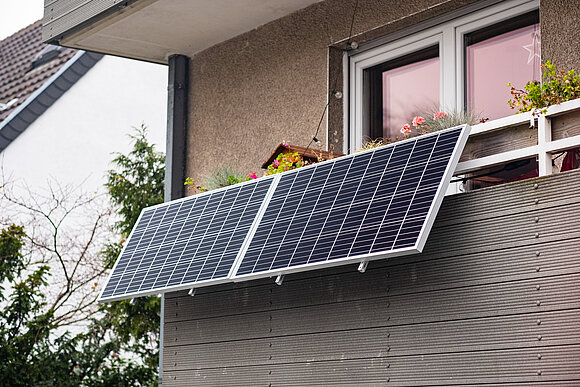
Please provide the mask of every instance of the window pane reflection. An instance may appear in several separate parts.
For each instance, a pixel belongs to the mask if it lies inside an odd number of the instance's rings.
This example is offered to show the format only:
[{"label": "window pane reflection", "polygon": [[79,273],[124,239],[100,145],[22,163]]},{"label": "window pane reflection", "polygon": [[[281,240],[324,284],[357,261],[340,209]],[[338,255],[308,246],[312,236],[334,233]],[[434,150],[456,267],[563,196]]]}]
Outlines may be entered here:
[{"label": "window pane reflection", "polygon": [[467,72],[466,93],[467,105],[471,110],[485,118],[494,119],[514,114],[506,102],[511,98],[509,89],[506,85],[509,81],[514,87],[523,89],[525,83],[532,79],[539,80],[541,76],[540,65],[540,33],[539,24],[535,24],[521,28],[471,44],[466,47],[466,68]]},{"label": "window pane reflection", "polygon": [[434,57],[385,71],[382,74],[383,93],[382,97],[383,103],[383,138],[401,136],[400,129],[406,123],[410,123],[414,116],[426,111],[431,111],[439,108],[440,82],[440,57]]}]

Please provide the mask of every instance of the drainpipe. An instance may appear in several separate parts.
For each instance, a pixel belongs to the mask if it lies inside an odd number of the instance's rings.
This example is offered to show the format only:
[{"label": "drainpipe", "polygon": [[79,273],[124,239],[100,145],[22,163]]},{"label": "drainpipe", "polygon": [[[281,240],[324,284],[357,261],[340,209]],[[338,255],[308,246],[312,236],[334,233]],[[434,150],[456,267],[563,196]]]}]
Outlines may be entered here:
[{"label": "drainpipe", "polygon": [[184,197],[185,164],[186,156],[188,93],[189,86],[188,82],[189,58],[182,55],[171,55],[169,59],[168,107],[167,122],[166,159],[165,184],[165,191],[164,200],[168,201]]},{"label": "drainpipe", "polygon": [[[174,55],[169,57],[168,104],[165,174],[164,202],[184,197],[185,164],[186,156],[188,96],[189,84],[188,74],[189,70],[189,58],[182,55]],[[162,386],[163,376],[163,353],[164,331],[164,309],[165,297],[162,293],[161,298],[160,321],[159,354],[159,386]]]}]

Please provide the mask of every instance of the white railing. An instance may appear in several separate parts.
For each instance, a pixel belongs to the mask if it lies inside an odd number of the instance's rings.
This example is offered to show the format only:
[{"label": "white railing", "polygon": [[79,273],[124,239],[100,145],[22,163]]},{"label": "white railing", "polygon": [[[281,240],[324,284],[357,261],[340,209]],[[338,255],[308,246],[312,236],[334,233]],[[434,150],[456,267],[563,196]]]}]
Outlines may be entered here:
[{"label": "white railing", "polygon": [[518,126],[529,123],[537,129],[537,145],[504,152],[471,160],[460,162],[456,168],[455,175],[459,175],[521,159],[534,158],[538,159],[539,176],[544,176],[552,173],[552,154],[572,148],[580,147],[580,135],[560,139],[552,141],[551,119],[556,116],[566,114],[580,109],[580,98],[549,107],[545,114],[537,112],[533,114],[529,112],[510,116],[472,126],[470,137]]}]

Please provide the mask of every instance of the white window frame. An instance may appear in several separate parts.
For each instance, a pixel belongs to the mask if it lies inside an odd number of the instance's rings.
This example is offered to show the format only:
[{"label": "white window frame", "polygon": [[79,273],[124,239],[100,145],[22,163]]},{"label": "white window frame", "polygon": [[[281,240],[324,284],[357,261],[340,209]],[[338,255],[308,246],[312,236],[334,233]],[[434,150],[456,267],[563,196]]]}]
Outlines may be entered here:
[{"label": "white window frame", "polygon": [[465,35],[472,32],[511,18],[539,9],[539,0],[513,0],[499,3],[423,30],[397,40],[367,50],[361,49],[349,57],[345,57],[348,62],[348,74],[345,74],[345,83],[349,92],[348,113],[349,118],[346,122],[344,136],[345,142],[344,147],[349,153],[362,146],[363,142],[364,110],[364,88],[363,75],[365,70],[379,64],[416,51],[439,44],[440,74],[440,109],[462,109],[464,98],[464,49],[463,44]]}]

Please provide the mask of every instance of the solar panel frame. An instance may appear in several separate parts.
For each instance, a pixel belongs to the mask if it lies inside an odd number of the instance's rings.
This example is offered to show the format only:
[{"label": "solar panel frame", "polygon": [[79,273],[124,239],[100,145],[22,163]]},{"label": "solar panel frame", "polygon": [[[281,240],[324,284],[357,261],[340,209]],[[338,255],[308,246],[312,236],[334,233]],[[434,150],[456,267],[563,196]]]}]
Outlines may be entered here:
[{"label": "solar panel frame", "polygon": [[[102,297],[107,287],[103,288],[98,298],[99,302],[107,302],[173,291],[186,290],[209,285],[242,281],[258,278],[271,277],[327,267],[337,266],[398,256],[418,253],[422,251],[434,222],[437,213],[443,200],[445,191],[453,174],[469,135],[470,128],[467,124],[460,126],[424,135],[418,138],[412,138],[394,143],[386,146],[387,147],[403,146],[415,141],[412,151],[417,143],[417,139],[424,139],[433,136],[438,136],[461,128],[460,133],[444,171],[442,177],[437,186],[437,190],[427,213],[426,218],[414,245],[412,246],[400,248],[394,251],[389,251],[371,252],[367,254],[330,259],[323,261],[313,262],[309,262],[295,266],[284,267],[246,274],[241,275],[237,274],[249,247],[259,227],[279,184],[283,178],[295,174],[310,174],[311,180],[316,170],[328,169],[327,175],[323,184],[318,188],[319,192],[315,192],[316,200],[315,206],[321,197],[323,191],[333,170],[334,166],[338,163],[350,163],[341,184],[344,184],[349,170],[354,163],[354,157],[365,157],[364,154],[371,154],[378,149],[374,149],[352,154],[336,159],[314,164],[298,169],[279,174],[263,177],[259,179],[241,183],[231,186],[225,187],[196,195],[183,198],[163,203],[143,209],[123,249],[112,270],[107,283],[112,280],[124,254],[136,232],[143,230],[144,235],[148,230],[147,225],[140,229],[140,222],[146,214],[152,213],[151,218],[147,221],[150,223],[156,215],[155,210],[166,206],[166,210],[159,220],[161,224],[170,207],[180,204],[176,211],[175,218],[179,212],[185,200],[194,200],[198,201],[207,195],[219,195],[221,191],[224,191],[236,188],[240,189],[237,194],[234,203],[240,193],[243,186],[247,184],[259,184],[268,180],[271,180],[257,211],[252,220],[238,252],[233,262],[227,275],[217,278],[212,278],[192,283],[183,283],[147,290],[139,290],[132,292],[117,295]],[[349,209],[353,205],[354,199],[362,183],[362,178],[357,187],[349,205]],[[235,204],[232,205],[225,216],[224,223],[221,224],[219,232],[223,230],[226,220]],[[412,199],[407,208],[399,229],[399,233],[403,226],[403,222],[411,207]],[[366,214],[370,211],[371,206],[369,201],[363,220],[366,218]],[[215,209],[219,208],[221,201],[226,195],[225,191]],[[333,200],[333,205],[340,194],[340,188]],[[318,237],[319,239],[325,225],[323,222]],[[197,277],[199,277],[206,262],[209,257],[204,262]],[[394,150],[390,152],[388,164],[394,154]],[[417,186],[413,193],[413,199],[419,190]],[[167,235],[165,235],[159,246],[160,250]],[[369,164],[365,168],[365,174],[369,167],[372,156],[369,159]],[[407,169],[403,168],[401,174],[400,180]],[[193,204],[188,213],[188,217],[195,206]],[[136,251],[138,250],[139,240],[134,247]],[[336,242],[340,233],[340,228],[334,242]],[[425,175],[425,170],[422,171],[421,180]],[[435,147],[431,150],[430,157],[435,151]],[[371,198],[372,202],[376,193],[376,189]],[[383,169],[383,176],[387,168],[387,164]],[[205,233],[200,239],[200,244],[204,239]],[[245,213],[247,207],[245,206],[241,216]],[[128,266],[132,263],[130,259],[126,264]],[[237,222],[236,227],[240,224],[242,218]],[[155,232],[150,236],[154,240]],[[145,282],[147,275],[145,275],[142,284]],[[301,199],[304,197],[305,192],[302,192]],[[326,216],[330,216],[331,208]],[[255,188],[250,195],[251,197],[255,191]],[[295,178],[291,184],[293,185],[296,180]],[[216,241],[214,241],[211,248],[215,245]],[[152,269],[149,266],[147,273]],[[213,219],[217,213],[212,214]],[[374,238],[376,240],[379,230]],[[120,282],[122,274],[118,277]],[[186,271],[182,280],[186,277]],[[409,160],[412,154],[409,153]],[[180,235],[181,230],[176,234]],[[138,268],[134,268],[136,273]],[[159,252],[155,252],[155,257],[158,253]],[[428,161],[424,167],[427,167]],[[200,218],[195,221],[199,222]],[[174,218],[171,222],[175,222]],[[195,230],[195,226],[191,231]]]},{"label": "solar panel frame", "polygon": [[[460,133],[436,190],[432,203],[427,212],[425,220],[414,245],[407,247],[400,248],[394,251],[383,251],[316,262],[311,262],[294,266],[266,270],[244,274],[238,274],[239,269],[259,225],[259,220],[254,224],[253,228],[244,244],[240,255],[232,268],[232,274],[231,279],[236,282],[254,279],[271,277],[318,269],[345,265],[350,263],[354,264],[393,257],[415,254],[422,252],[450,182],[462,152],[468,139],[471,127],[466,124],[455,127],[396,142],[384,147],[401,146],[415,141],[428,138],[432,136],[438,136],[460,129]],[[341,157],[341,158],[311,165],[298,169],[285,172],[284,175],[302,172],[307,168],[315,168],[328,163],[332,163],[352,157],[359,157],[364,154],[374,152],[378,149],[372,149]],[[262,217],[267,209],[267,204],[263,209]],[[278,176],[279,181],[282,176]],[[273,194],[276,187],[272,191]]]},{"label": "solar panel frame", "polygon": [[[189,289],[232,282],[231,277],[233,268],[244,250],[241,247],[227,275],[223,277],[203,280],[193,283],[187,283],[168,286],[161,288],[132,292],[112,296],[102,297],[105,291],[109,282],[114,276],[118,267],[121,262],[121,258],[127,249],[130,242],[139,228],[140,223],[144,215],[152,211],[153,214],[148,221],[149,223],[154,216],[154,212],[157,208],[169,207],[189,200],[198,200],[203,197],[218,194],[222,191],[226,191],[233,188],[233,186],[227,186],[213,190],[159,204],[145,208],[141,212],[119,256],[112,269],[105,285],[101,291],[98,298],[98,302],[110,302],[163,293]],[[259,214],[263,211],[276,187],[279,175],[272,175],[249,181],[236,184],[235,187],[241,189],[244,185],[257,184],[272,180],[263,198],[259,208],[250,226],[242,244],[244,246]],[[143,227],[147,229],[147,225]]]}]

